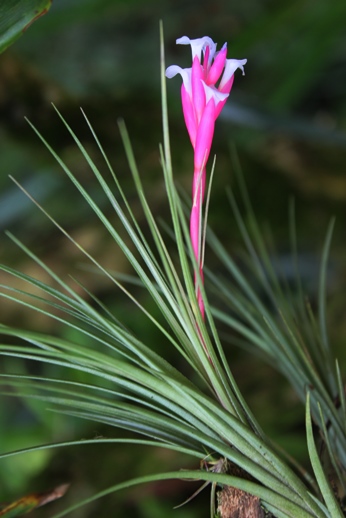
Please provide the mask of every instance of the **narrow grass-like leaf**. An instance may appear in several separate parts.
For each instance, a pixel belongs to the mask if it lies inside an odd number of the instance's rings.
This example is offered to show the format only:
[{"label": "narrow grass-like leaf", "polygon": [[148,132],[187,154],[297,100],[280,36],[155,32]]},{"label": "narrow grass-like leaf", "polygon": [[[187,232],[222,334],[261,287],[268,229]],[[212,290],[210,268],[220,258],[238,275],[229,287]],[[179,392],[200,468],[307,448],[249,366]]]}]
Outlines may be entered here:
[{"label": "narrow grass-like leaf", "polygon": [[[332,224],[329,228],[322,258],[319,301],[320,313],[320,333],[317,328],[309,306],[303,304],[298,271],[298,304],[295,309],[296,302],[289,290],[283,292],[272,268],[252,209],[245,186],[241,177],[241,185],[244,203],[250,216],[254,237],[254,242],[239,211],[235,198],[231,197],[233,210],[248,250],[248,256],[253,264],[257,264],[259,284],[271,301],[269,305],[258,296],[246,275],[247,271],[243,271],[228,254],[212,232],[209,232],[209,241],[213,249],[231,274],[233,282],[228,283],[211,272],[206,273],[216,288],[218,296],[231,309],[231,314],[218,310],[212,310],[214,314],[256,347],[260,347],[268,356],[268,360],[275,365],[289,379],[303,401],[307,386],[313,386],[314,390],[311,395],[311,408],[315,421],[321,425],[317,401],[321,404],[323,413],[331,422],[338,443],[342,451],[346,451],[346,438],[345,427],[341,420],[341,414],[336,411],[333,400],[338,382],[331,366],[334,361],[329,347],[322,335],[326,336],[324,292],[325,288],[326,266],[331,237]],[[293,236],[293,246],[296,247],[295,230],[291,228]],[[269,281],[274,284],[267,290]],[[300,311],[303,305],[304,311]],[[325,345],[321,345],[324,339]],[[258,254],[256,248],[260,249]]]},{"label": "narrow grass-like leaf", "polygon": [[328,228],[324,246],[322,255],[320,271],[319,288],[318,298],[319,306],[319,322],[324,355],[325,365],[332,390],[335,392],[336,388],[334,380],[333,369],[334,365],[331,365],[329,352],[330,348],[328,339],[326,319],[326,297],[327,275],[327,267],[328,259],[335,220],[334,218],[330,223]]},{"label": "narrow grass-like leaf", "polygon": [[323,415],[321,407],[319,405],[320,416],[322,425],[321,429],[322,441],[323,441],[321,451],[326,446],[329,458],[334,470],[334,486],[337,487],[336,480],[338,478],[338,483],[341,488],[341,492],[344,496],[346,493],[346,488],[345,471],[340,464],[340,459],[337,453],[337,449],[332,447],[332,442],[336,439],[330,426],[330,422],[326,424],[325,419]]},{"label": "narrow grass-like leaf", "polygon": [[310,405],[310,392],[307,393],[306,410],[306,420],[307,442],[311,464],[314,472],[321,491],[321,493],[332,518],[343,518],[343,514],[328,481],[320,460],[318,454],[313,435]]},{"label": "narrow grass-like leaf", "polygon": [[252,482],[236,477],[225,474],[213,473],[209,471],[185,471],[163,473],[137,478],[111,487],[69,508],[61,513],[56,514],[51,518],[61,518],[72,511],[97,499],[108,495],[116,491],[128,488],[140,484],[153,482],[159,480],[179,479],[194,480],[203,480],[219,484],[232,486],[242,490],[260,498],[264,504],[270,504],[271,509],[279,511],[278,517],[291,518],[295,517],[304,518],[327,518],[329,514],[321,508],[317,510],[317,514],[313,514],[296,504],[288,502],[278,494],[270,489],[264,488]]},{"label": "narrow grass-like leaf", "polygon": [[338,387],[338,395],[340,402],[340,410],[343,420],[343,426],[346,431],[346,404],[345,387],[342,379],[338,360],[336,360],[336,368]]}]

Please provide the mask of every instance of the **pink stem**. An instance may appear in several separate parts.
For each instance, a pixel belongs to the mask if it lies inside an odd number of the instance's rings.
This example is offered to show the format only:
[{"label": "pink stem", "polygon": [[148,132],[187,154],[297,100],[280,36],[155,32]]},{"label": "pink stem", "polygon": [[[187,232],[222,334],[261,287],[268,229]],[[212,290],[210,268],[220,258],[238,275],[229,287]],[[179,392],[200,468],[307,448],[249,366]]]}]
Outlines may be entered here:
[{"label": "pink stem", "polygon": [[[190,218],[190,234],[193,252],[197,263],[201,282],[203,283],[204,278],[203,273],[203,269],[201,261],[201,234],[200,236],[202,223],[201,216],[204,196],[206,179],[206,172],[205,168],[201,171],[195,171],[194,175],[192,192],[193,198],[193,203]],[[196,294],[198,303],[203,320],[205,314],[204,303],[201,291],[198,286],[197,275],[195,271],[194,279],[196,290]]]}]

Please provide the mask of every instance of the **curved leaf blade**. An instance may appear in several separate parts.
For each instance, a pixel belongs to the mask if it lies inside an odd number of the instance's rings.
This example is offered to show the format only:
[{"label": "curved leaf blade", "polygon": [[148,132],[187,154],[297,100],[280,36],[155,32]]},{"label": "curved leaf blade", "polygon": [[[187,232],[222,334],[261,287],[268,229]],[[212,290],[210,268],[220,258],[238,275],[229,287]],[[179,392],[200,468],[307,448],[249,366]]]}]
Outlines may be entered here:
[{"label": "curved leaf blade", "polygon": [[310,392],[307,393],[306,408],[306,424],[307,442],[310,459],[311,464],[322,495],[332,518],[341,518],[344,517],[337,501],[329,483],[320,460],[316,446],[313,434],[310,405]]},{"label": "curved leaf blade", "polygon": [[0,4],[0,53],[2,52],[15,41],[28,29],[30,25],[40,17],[47,13],[51,6],[53,0],[3,0]]}]

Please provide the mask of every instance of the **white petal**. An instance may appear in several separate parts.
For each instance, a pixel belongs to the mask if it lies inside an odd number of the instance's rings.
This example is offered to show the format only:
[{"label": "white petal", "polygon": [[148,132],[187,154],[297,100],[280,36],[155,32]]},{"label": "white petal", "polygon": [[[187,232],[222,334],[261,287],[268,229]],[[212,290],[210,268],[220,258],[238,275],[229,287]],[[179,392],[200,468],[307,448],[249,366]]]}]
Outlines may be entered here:
[{"label": "white petal", "polygon": [[166,70],[165,74],[167,78],[171,78],[179,74],[182,76],[184,86],[190,96],[192,96],[191,75],[192,68],[182,68],[176,65],[170,65]]},{"label": "white petal", "polygon": [[206,105],[212,97],[213,99],[214,97],[215,107],[219,104],[218,103],[226,99],[229,95],[228,93],[223,93],[213,86],[212,86],[207,85],[202,79],[202,83],[205,91],[206,99]]},{"label": "white petal", "polygon": [[227,59],[226,61],[225,68],[219,87],[220,88],[222,88],[225,83],[231,78],[235,71],[239,68],[242,70],[243,75],[245,74],[244,70],[244,66],[247,62],[247,59],[240,60],[232,59]]},{"label": "white petal", "polygon": [[171,78],[178,74],[178,73],[181,74],[182,68],[176,65],[172,65],[166,68],[165,75],[167,78]]},{"label": "white petal", "polygon": [[214,56],[216,49],[216,45],[211,38],[206,36],[202,38],[194,39],[192,40],[186,36],[184,36],[176,40],[176,43],[185,45],[190,44],[192,51],[192,61],[196,55],[201,62],[202,51],[205,51],[206,46],[209,46],[210,50],[209,59],[209,65]]},{"label": "white petal", "polygon": [[182,45],[190,44],[190,40],[191,41],[187,36],[182,36],[184,37],[179,38],[176,40],[176,44],[184,44]]}]

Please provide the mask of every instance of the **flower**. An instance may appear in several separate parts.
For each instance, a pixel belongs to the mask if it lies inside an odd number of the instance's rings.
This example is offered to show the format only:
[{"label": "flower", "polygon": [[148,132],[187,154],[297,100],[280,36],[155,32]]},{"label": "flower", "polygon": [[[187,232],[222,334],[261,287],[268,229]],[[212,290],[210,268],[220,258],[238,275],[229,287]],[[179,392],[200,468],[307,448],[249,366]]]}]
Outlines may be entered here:
[{"label": "flower", "polygon": [[[184,69],[176,65],[169,66],[166,70],[166,77],[171,78],[178,74],[182,76],[183,81],[181,93],[184,118],[193,148],[201,146],[205,149],[197,154],[204,156],[207,149],[209,154],[210,148],[204,146],[201,137],[197,140],[199,126],[203,123],[202,118],[208,105],[208,121],[209,134],[205,141],[206,144],[212,141],[214,124],[224,105],[232,87],[236,69],[240,68],[244,75],[244,66],[248,60],[227,59],[227,44],[225,43],[220,51],[216,53],[216,45],[211,38],[207,37],[192,40],[185,36],[176,40],[177,44],[191,45],[192,53],[192,67]],[[217,88],[215,84],[220,80]],[[204,59],[202,64],[202,54]]]},{"label": "flower", "polygon": [[[204,197],[206,178],[206,166],[209,156],[214,133],[215,122],[227,100],[233,84],[235,71],[240,68],[244,74],[244,66],[248,60],[227,59],[227,44],[225,43],[219,52],[216,52],[216,45],[211,38],[206,36],[198,39],[191,39],[185,36],[176,40],[176,44],[191,45],[192,55],[192,68],[182,68],[176,65],[169,66],[166,70],[166,77],[171,78],[178,74],[182,76],[183,83],[181,89],[182,106],[185,122],[194,152],[194,170],[192,192],[192,207],[190,219],[190,232],[192,247],[198,266],[200,276],[203,282],[203,270],[201,244],[201,209]],[[203,317],[204,315],[204,306],[200,291],[196,288],[198,303]]]}]

